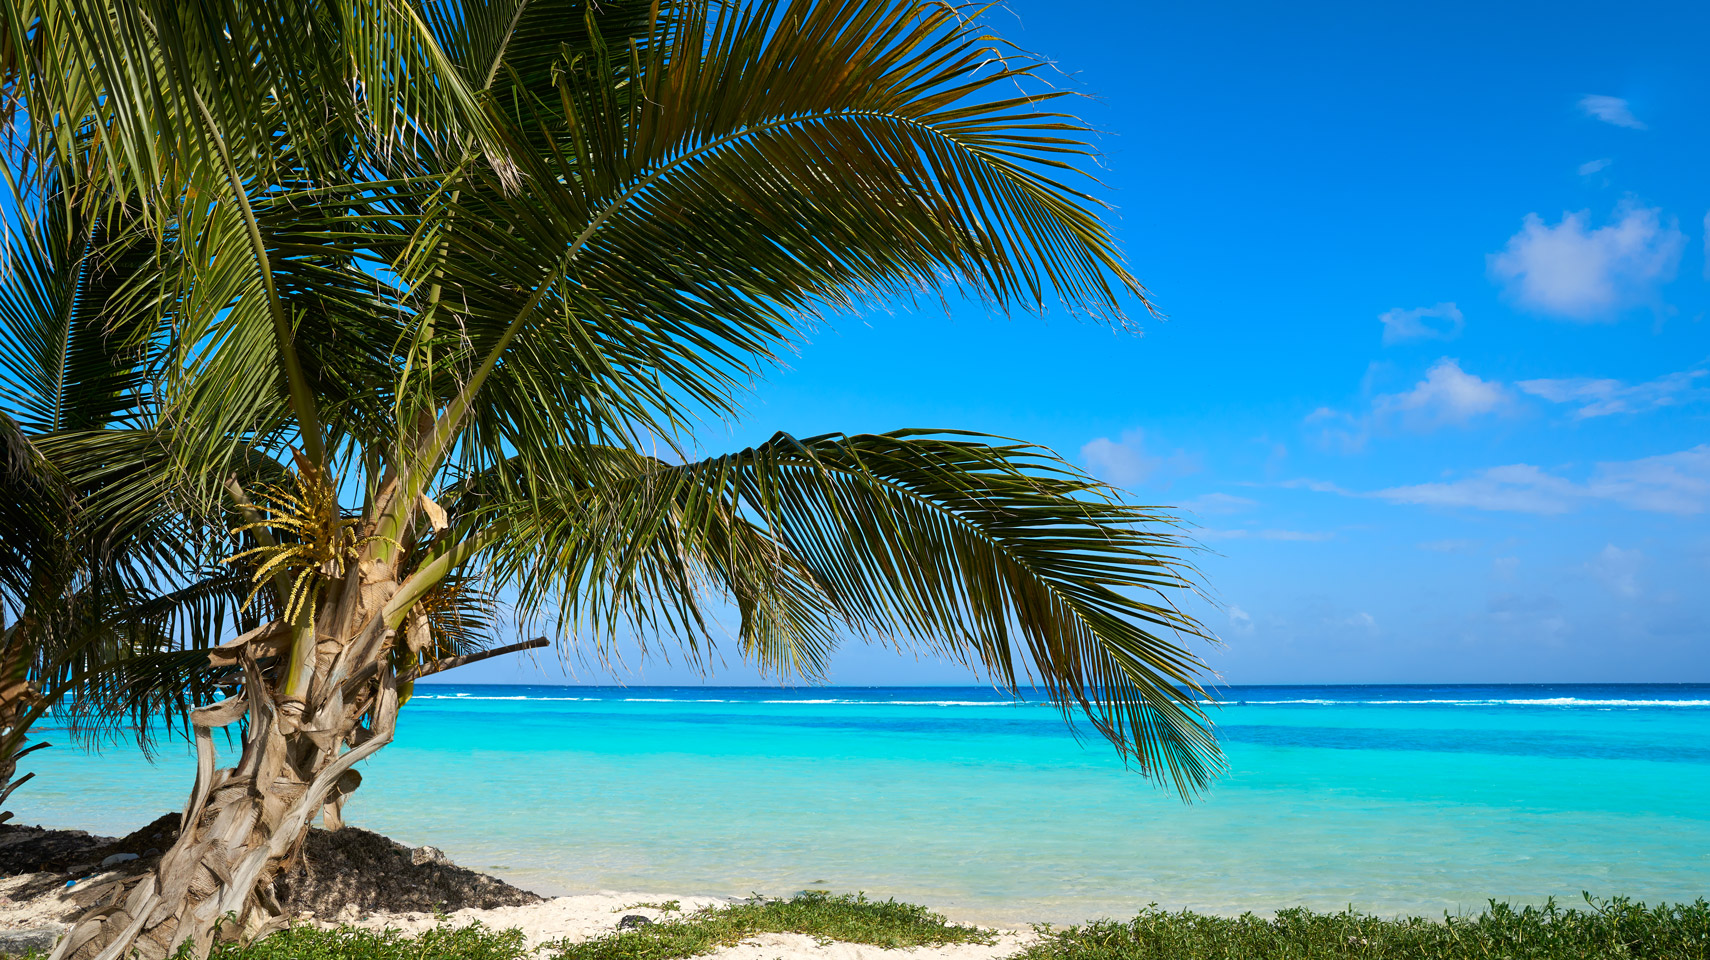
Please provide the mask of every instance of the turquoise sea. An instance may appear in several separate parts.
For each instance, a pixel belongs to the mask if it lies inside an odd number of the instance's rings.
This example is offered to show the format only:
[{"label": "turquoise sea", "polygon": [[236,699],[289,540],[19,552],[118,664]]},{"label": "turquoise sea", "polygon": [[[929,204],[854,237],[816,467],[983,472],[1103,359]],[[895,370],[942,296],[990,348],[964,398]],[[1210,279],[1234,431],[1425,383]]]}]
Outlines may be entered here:
[{"label": "turquoise sea", "polygon": [[[1206,797],[1188,806],[1132,772],[1089,730],[1078,741],[1048,704],[1013,702],[984,688],[644,688],[425,686],[400,718],[400,739],[364,768],[365,784],[346,809],[349,821],[413,844],[434,843],[456,860],[548,894],[603,889],[673,893],[782,894],[817,885],[923,902],[963,920],[1008,923],[1129,915],[1148,903],[1218,912],[1352,906],[1381,914],[1477,911],[1488,897],[1517,902],[1623,894],[1648,901],[1710,898],[1710,685],[1226,687],[1215,715],[1232,769]],[[121,833],[182,804],[193,773],[186,747],[172,743],[153,767],[123,746],[84,756],[62,744],[28,758],[39,778],[13,796],[18,821]]]}]

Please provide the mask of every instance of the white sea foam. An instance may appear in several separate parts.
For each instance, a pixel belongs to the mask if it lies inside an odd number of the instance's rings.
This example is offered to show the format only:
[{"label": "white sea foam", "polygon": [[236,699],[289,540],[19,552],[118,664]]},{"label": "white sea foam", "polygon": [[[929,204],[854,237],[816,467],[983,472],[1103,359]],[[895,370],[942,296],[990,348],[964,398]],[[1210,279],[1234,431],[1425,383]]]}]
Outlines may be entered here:
[{"label": "white sea foam", "polygon": [[[1608,699],[1565,697],[1533,698],[1336,699],[1330,698],[1256,699],[1230,696],[1220,701],[1206,700],[1198,701],[1201,705],[1250,706],[1274,705],[1337,706],[1486,706],[1632,708],[1710,708],[1710,699]],[[849,698],[783,698],[752,700],[732,700],[727,698],[482,695],[461,692],[453,694],[417,694],[415,699],[432,700],[569,702],[684,703],[751,703],[771,705],[837,705],[882,707],[905,706],[928,707],[1047,707],[1055,705],[1043,700],[1017,701],[992,700],[896,700]]]},{"label": "white sea foam", "polygon": [[1641,707],[1710,707],[1710,700],[1596,699],[1573,698],[1493,699],[1374,699],[1350,700],[1314,698],[1279,700],[1257,700],[1232,697],[1222,702],[1229,704],[1264,705],[1381,705],[1540,706]]},{"label": "white sea foam", "polygon": [[692,698],[654,698],[626,697],[624,698],[614,698],[624,702],[659,703],[724,703],[729,701],[722,699]]},{"label": "white sea foam", "polygon": [[769,704],[828,704],[884,706],[967,706],[990,707],[1028,706],[1029,702],[995,701],[922,700],[918,701],[850,699],[770,699],[753,702]]},{"label": "white sea foam", "polygon": [[460,693],[453,695],[427,694],[416,694],[411,699],[418,700],[516,701],[542,702],[575,701],[594,701],[602,698],[576,697],[534,697],[522,695],[508,696],[479,696]]}]

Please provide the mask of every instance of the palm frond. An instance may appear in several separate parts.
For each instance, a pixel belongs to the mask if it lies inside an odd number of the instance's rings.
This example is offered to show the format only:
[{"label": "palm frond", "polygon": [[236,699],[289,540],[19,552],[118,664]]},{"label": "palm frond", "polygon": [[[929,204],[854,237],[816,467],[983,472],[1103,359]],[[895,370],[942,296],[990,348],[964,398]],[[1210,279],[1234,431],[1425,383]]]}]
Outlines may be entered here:
[{"label": "palm frond", "polygon": [[707,603],[722,594],[741,608],[743,650],[772,667],[794,661],[812,674],[837,634],[846,631],[979,664],[1010,691],[1038,684],[1058,704],[1074,708],[1146,773],[1167,779],[1186,795],[1204,786],[1220,767],[1220,757],[1201,706],[1203,663],[1184,644],[1209,634],[1175,603],[1195,590],[1195,572],[1181,557],[1188,547],[1168,513],[1121,503],[1104,487],[1040,448],[968,434],[904,431],[881,435],[830,435],[800,440],[780,434],[766,445],[680,466],[618,450],[608,451],[609,470],[569,489],[469,487],[465,509],[471,521],[486,512],[495,531],[489,552],[496,581],[515,585],[524,615],[554,610],[563,623],[603,637],[665,634],[694,646],[709,637]]},{"label": "palm frond", "polygon": [[11,216],[4,232],[11,243],[0,259],[0,404],[17,416],[23,429],[37,433],[94,428],[116,420],[138,407],[145,380],[142,353],[131,340],[134,321],[115,294],[135,281],[151,257],[122,204],[86,205],[72,202],[70,188],[54,177],[45,186],[45,197],[13,192],[6,207]]},{"label": "palm frond", "polygon": [[[552,92],[506,102],[517,139],[512,151],[530,189],[509,193],[477,167],[464,168],[413,228],[411,245],[394,259],[399,275],[438,287],[476,359],[465,391],[479,391],[496,368],[543,362],[533,379],[548,383],[559,369],[593,377],[600,399],[651,412],[640,431],[670,436],[688,419],[688,406],[730,416],[751,377],[798,336],[802,316],[952,282],[1001,306],[1042,307],[1051,298],[1113,316],[1121,313],[1120,295],[1144,293],[1124,268],[1072,161],[1086,154],[1085,128],[1053,105],[1062,96],[1032,79],[1040,67],[947,6],[879,0],[794,0],[785,4],[682,4],[661,12],[628,57],[568,53],[555,64]],[[1014,85],[1033,90],[989,99],[995,90]]]}]

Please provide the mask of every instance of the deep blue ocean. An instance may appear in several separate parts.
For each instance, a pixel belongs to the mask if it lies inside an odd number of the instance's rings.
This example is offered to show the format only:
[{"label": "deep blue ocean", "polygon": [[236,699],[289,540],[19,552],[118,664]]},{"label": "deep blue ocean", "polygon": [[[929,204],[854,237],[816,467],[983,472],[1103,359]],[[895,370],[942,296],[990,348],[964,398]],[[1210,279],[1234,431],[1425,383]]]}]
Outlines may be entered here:
[{"label": "deep blue ocean", "polygon": [[[681,894],[785,894],[813,885],[919,901],[961,919],[1007,923],[1129,916],[1148,903],[1218,912],[1354,907],[1382,914],[1476,911],[1490,898],[1518,902],[1625,894],[1644,901],[1710,899],[1710,684],[1672,685],[1234,686],[1213,711],[1231,771],[1191,806],[1130,771],[1090,728],[1073,734],[1054,707],[974,687],[822,688],[423,686],[401,715],[399,740],[363,768],[365,783],[346,809],[347,821],[414,844],[433,843],[459,862],[548,894],[600,889]],[[39,777],[13,796],[18,821],[120,834],[183,804],[193,773],[187,746],[169,743],[153,766],[123,745],[89,756],[61,743],[26,760]]]}]

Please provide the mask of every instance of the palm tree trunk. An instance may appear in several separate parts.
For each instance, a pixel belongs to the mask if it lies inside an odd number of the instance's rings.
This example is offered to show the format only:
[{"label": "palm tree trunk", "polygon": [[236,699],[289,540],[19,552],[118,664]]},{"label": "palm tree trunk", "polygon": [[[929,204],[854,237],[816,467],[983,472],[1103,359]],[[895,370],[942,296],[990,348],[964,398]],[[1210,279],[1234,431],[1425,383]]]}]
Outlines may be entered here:
[{"label": "palm tree trunk", "polygon": [[0,706],[0,715],[5,717],[0,723],[0,748],[0,823],[5,823],[13,817],[13,811],[3,809],[13,792],[36,775],[32,772],[17,776],[18,763],[25,755],[50,745],[45,742],[26,745],[30,709],[28,704]]},{"label": "palm tree trunk", "polygon": [[[22,653],[24,646],[15,635],[0,659],[0,806],[4,805],[14,791],[35,775],[17,776],[18,761],[27,754],[48,745],[44,743],[26,745],[29,728],[41,712],[37,709],[41,698],[27,678],[28,659]],[[0,824],[8,820],[14,815],[9,811],[0,811]]]},{"label": "palm tree trunk", "polygon": [[[250,940],[285,923],[273,891],[274,878],[294,863],[315,815],[325,812],[331,824],[339,823],[338,809],[360,779],[351,768],[392,740],[401,688],[406,682],[390,666],[394,636],[377,614],[397,588],[390,576],[365,584],[355,572],[342,584],[330,584],[315,621],[331,629],[315,635],[307,697],[285,697],[294,625],[276,621],[212,651],[216,663],[240,663],[245,677],[241,693],[192,713],[198,757],[197,773],[178,839],[150,873],[109,885],[61,941],[51,960],[165,960],[188,941],[196,957],[206,956],[215,938]],[[236,766],[216,770],[211,730],[247,718],[242,752]],[[340,593],[351,597],[352,603],[340,604]]]}]

